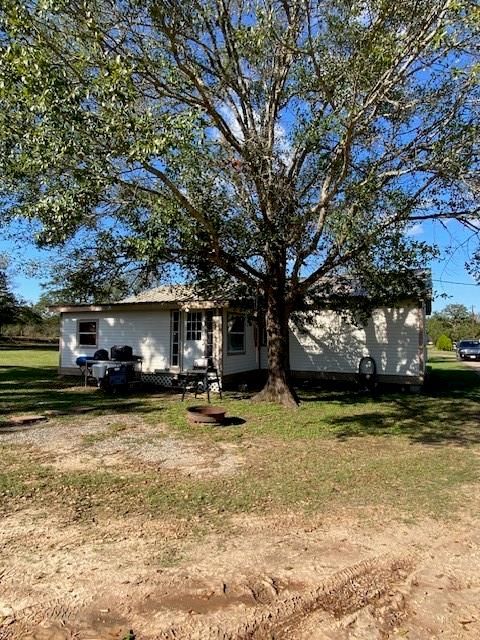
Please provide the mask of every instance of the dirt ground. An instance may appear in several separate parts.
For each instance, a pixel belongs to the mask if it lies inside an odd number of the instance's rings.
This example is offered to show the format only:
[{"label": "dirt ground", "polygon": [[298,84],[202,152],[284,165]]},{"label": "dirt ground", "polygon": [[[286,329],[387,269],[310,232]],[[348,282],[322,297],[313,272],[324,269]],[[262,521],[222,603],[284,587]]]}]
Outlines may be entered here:
[{"label": "dirt ground", "polygon": [[[89,521],[78,521],[47,506],[41,509],[19,505],[18,510],[7,512],[0,525],[0,640],[112,640],[155,639],[230,640],[256,639],[321,640],[409,638],[418,640],[480,638],[480,516],[466,510],[453,521],[419,520],[408,522],[385,517],[380,513],[340,511],[330,516],[311,516],[283,513],[276,516],[234,515],[228,527],[195,538],[190,535],[191,523],[177,518],[107,514]],[[227,476],[236,473],[245,461],[234,444],[221,443],[208,447],[156,430],[130,414],[120,430],[113,419],[79,417],[75,437],[67,437],[61,422],[1,433],[2,442],[35,451],[51,467],[62,471],[123,466],[129,464],[155,463],[182,474]],[[111,438],[100,437],[110,427]]]},{"label": "dirt ground", "polygon": [[480,375],[480,361],[462,361],[463,364],[474,370],[475,370],[476,373]]}]

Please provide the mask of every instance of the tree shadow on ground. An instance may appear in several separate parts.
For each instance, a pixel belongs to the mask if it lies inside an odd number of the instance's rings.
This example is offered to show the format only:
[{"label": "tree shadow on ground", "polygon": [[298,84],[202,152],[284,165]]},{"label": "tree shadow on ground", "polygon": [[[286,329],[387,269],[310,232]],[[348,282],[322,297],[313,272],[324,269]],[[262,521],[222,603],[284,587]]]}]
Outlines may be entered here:
[{"label": "tree shadow on ground", "polygon": [[164,409],[154,402],[147,390],[123,395],[117,394],[106,394],[95,387],[89,386],[85,387],[79,377],[59,378],[55,367],[41,368],[37,367],[15,366],[6,366],[0,365],[0,415],[8,416],[14,413],[56,411],[75,414],[75,407],[82,405],[87,405],[99,410],[113,410],[117,413],[135,412],[144,414],[162,411]]},{"label": "tree shadow on ground", "polygon": [[341,440],[368,435],[375,436],[406,435],[413,442],[428,444],[450,444],[462,446],[468,446],[480,443],[479,412],[477,402],[474,406],[466,407],[461,411],[456,403],[448,402],[432,405],[427,402],[417,401],[412,405],[401,399],[395,399],[391,410],[380,413],[372,412],[332,419],[333,427],[337,427],[336,437]]},{"label": "tree shadow on ground", "polygon": [[436,370],[431,373],[421,394],[388,394],[384,392],[375,397],[354,398],[347,395],[341,402],[360,406],[368,401],[375,407],[372,411],[358,412],[345,416],[332,418],[331,424],[338,439],[345,440],[353,437],[405,435],[413,442],[432,445],[447,444],[462,446],[470,446],[480,443],[480,378],[475,372],[458,369]]},{"label": "tree shadow on ground", "polygon": [[[460,368],[450,360],[444,368],[435,366],[421,394],[398,393],[380,387],[374,395],[361,391],[356,385],[340,383],[326,383],[315,389],[302,387],[299,394],[306,407],[310,422],[316,422],[322,412],[321,406],[330,403],[349,407],[335,416],[330,415],[325,425],[327,432],[340,440],[365,436],[406,436],[413,442],[433,445],[441,443],[462,446],[480,444],[480,377],[473,370]],[[31,412],[39,413],[55,410],[76,416],[75,408],[81,405],[89,405],[99,412],[152,414],[164,411],[176,396],[145,388],[126,395],[107,395],[93,387],[84,387],[80,378],[58,378],[56,367],[0,366],[0,415]],[[245,394],[241,398],[249,402]],[[168,396],[168,403],[162,402]]]},{"label": "tree shadow on ground", "polygon": [[246,420],[242,418],[238,417],[234,417],[226,416],[220,425],[217,425],[221,428],[230,427],[238,427],[244,425],[246,422]]}]

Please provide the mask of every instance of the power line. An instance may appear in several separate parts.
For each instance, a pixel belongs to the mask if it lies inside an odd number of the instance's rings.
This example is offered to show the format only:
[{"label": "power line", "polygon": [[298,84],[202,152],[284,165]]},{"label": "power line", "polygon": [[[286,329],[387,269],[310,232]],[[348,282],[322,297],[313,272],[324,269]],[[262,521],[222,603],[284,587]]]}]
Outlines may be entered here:
[{"label": "power line", "polygon": [[458,282],[446,280],[437,279],[433,279],[432,278],[433,282],[437,282],[443,284],[449,284],[465,286],[479,286],[479,284],[477,283],[470,283]]}]

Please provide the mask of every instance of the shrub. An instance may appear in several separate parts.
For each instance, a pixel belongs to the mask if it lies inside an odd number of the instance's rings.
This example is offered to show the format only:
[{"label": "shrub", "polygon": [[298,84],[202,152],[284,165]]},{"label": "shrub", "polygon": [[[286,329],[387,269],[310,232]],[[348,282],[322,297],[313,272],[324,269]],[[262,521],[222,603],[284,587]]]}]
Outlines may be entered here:
[{"label": "shrub", "polygon": [[438,337],[436,344],[437,349],[445,351],[451,351],[453,347],[452,341],[447,335],[443,334]]}]

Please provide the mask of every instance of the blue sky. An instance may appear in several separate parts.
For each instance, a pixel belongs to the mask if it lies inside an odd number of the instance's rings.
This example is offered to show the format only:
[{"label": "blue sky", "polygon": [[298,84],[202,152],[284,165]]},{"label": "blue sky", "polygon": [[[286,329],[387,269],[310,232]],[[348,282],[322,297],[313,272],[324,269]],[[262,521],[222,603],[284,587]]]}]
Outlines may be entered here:
[{"label": "blue sky", "polygon": [[[442,251],[441,257],[431,264],[435,296],[433,310],[439,310],[450,303],[461,303],[480,312],[480,287],[465,269],[465,263],[470,262],[479,239],[451,220],[443,226],[437,222],[423,222],[412,226],[410,235],[416,239],[438,244]],[[48,277],[48,266],[54,258],[61,257],[61,251],[40,251],[34,247],[31,230],[23,229],[21,236],[14,240],[0,239],[0,254],[9,254],[12,263],[10,273],[15,294],[30,302],[35,302],[42,292],[42,284]],[[34,270],[32,264],[37,262],[41,265]]]},{"label": "blue sky", "polygon": [[472,306],[480,313],[480,286],[467,271],[465,265],[471,263],[474,252],[478,246],[479,240],[478,236],[457,223],[453,221],[448,221],[443,225],[438,222],[427,221],[413,226],[411,232],[415,239],[424,240],[439,247],[441,251],[440,257],[431,263],[434,294],[433,310],[439,310],[448,304],[453,303],[465,304],[470,310]]}]

